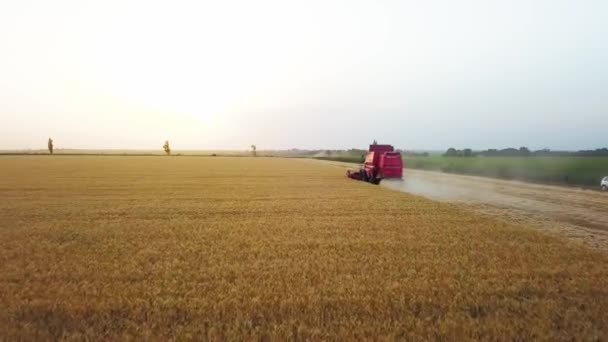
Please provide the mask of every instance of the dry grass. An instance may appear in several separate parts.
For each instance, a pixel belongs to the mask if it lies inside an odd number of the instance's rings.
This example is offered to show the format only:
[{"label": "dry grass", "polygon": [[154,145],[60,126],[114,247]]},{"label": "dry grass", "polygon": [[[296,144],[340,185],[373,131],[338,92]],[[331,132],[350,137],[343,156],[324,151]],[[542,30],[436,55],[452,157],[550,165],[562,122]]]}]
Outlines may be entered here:
[{"label": "dry grass", "polygon": [[299,160],[238,158],[152,157],[2,157],[0,167],[0,340],[76,338],[109,339],[127,338],[182,339],[249,339],[262,337],[300,339],[406,338],[411,339],[607,339],[608,330],[608,257],[531,230],[460,211],[451,206],[345,179],[340,169]]}]

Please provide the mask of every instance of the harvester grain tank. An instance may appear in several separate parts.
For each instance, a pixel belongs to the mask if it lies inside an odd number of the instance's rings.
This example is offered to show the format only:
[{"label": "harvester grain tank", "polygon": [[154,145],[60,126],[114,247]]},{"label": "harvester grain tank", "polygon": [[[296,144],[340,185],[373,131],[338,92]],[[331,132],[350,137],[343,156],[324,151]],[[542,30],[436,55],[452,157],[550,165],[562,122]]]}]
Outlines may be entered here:
[{"label": "harvester grain tank", "polygon": [[379,184],[382,179],[392,178],[401,179],[403,170],[403,161],[400,153],[395,151],[392,145],[387,145],[374,144],[370,145],[363,165],[357,170],[348,170],[346,175],[350,178],[365,181],[374,184]]}]

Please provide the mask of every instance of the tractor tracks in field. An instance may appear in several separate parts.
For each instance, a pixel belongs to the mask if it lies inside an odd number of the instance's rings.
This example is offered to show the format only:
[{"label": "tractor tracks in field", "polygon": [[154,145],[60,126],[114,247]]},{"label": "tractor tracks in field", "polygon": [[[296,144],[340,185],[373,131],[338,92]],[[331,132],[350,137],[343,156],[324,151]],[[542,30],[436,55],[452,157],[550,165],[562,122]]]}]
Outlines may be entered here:
[{"label": "tractor tracks in field", "polygon": [[[385,180],[381,183],[383,187],[426,197],[433,200],[450,203],[465,210],[471,210],[486,215],[492,216],[502,221],[524,225],[564,237],[569,240],[582,244],[590,248],[608,252],[608,194],[597,191],[568,187],[544,185],[472,176],[451,174],[431,171],[404,169],[404,180]],[[344,168],[353,167],[353,164],[334,162],[324,162],[335,166]]]}]

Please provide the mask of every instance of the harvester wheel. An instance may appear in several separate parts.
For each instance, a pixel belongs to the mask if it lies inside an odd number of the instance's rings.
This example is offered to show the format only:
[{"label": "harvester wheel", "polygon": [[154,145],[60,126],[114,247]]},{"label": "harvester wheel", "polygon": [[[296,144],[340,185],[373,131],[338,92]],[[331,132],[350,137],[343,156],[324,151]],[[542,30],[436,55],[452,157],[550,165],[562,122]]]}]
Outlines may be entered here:
[{"label": "harvester wheel", "polygon": [[361,179],[366,182],[370,181],[369,180],[367,173],[366,174],[365,170],[361,170],[360,173],[361,171]]},{"label": "harvester wheel", "polygon": [[376,185],[379,184],[379,179],[376,174],[376,172],[372,172],[371,176],[369,176],[369,182]]}]

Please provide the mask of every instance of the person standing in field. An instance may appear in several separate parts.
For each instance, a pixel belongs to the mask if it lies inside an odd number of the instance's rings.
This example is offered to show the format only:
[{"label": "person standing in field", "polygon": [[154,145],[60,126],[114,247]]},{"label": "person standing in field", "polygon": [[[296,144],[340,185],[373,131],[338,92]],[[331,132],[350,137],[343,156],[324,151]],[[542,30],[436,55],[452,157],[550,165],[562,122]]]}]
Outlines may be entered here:
[{"label": "person standing in field", "polygon": [[53,154],[53,141],[50,137],[48,140],[48,150],[51,155]]},{"label": "person standing in field", "polygon": [[170,148],[168,140],[167,142],[166,140],[163,146],[163,148],[166,154],[169,155],[170,155],[171,151]]}]

